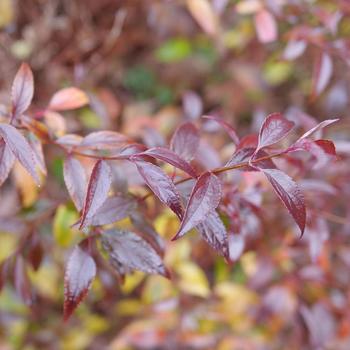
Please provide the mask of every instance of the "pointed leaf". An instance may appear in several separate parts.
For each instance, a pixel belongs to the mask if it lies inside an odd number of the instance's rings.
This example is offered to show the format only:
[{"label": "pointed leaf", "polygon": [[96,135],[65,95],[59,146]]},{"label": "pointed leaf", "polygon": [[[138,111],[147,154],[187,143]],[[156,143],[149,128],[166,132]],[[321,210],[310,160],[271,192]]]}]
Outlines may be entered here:
[{"label": "pointed leaf", "polygon": [[159,254],[154,249],[151,245],[134,232],[121,230],[109,230],[102,233],[102,243],[105,250],[109,253],[111,264],[116,268],[117,272],[121,275],[132,272],[133,270],[137,270],[152,274],[160,274],[164,276],[168,276],[168,273]]},{"label": "pointed leaf", "polygon": [[281,171],[276,169],[262,169],[267,178],[270,182],[278,196],[284,204],[296,222],[300,229],[302,235],[305,229],[306,217],[306,210],[305,205],[304,198],[297,184],[287,175]]},{"label": "pointed leaf", "polygon": [[60,90],[54,94],[49,103],[48,109],[52,111],[59,111],[70,110],[74,109],[79,108],[89,103],[89,99],[85,92],[77,88],[73,87],[68,87],[70,88],[65,88]]},{"label": "pointed leaf", "polygon": [[198,130],[194,124],[190,122],[188,122],[179,126],[173,135],[170,144],[170,149],[176,153],[182,158],[190,162],[194,157],[196,153],[199,146],[200,137]]},{"label": "pointed leaf", "polygon": [[260,129],[259,136],[257,151],[265,147],[275,144],[281,140],[291,131],[294,126],[294,122],[292,122],[286,119],[279,113],[273,113],[268,116],[264,121]]},{"label": "pointed leaf", "polygon": [[294,60],[303,54],[307,46],[307,45],[306,41],[302,40],[290,40],[285,48],[284,52],[283,53],[283,58],[287,60]]},{"label": "pointed leaf", "polygon": [[[254,160],[251,160],[251,158],[255,153],[255,148],[243,148],[236,150],[236,151],[231,158],[224,167],[229,167],[238,166],[243,163],[247,163],[247,165],[239,169],[246,171],[257,171],[256,167],[263,168],[275,168],[274,162],[270,159],[265,159],[260,161],[256,161],[260,158],[266,157],[269,155],[264,151],[262,150],[257,153]],[[252,165],[249,165],[249,161],[250,163]]]},{"label": "pointed leaf", "polygon": [[217,176],[209,172],[206,172],[200,176],[192,190],[185,212],[183,220],[177,233],[173,240],[181,237],[187,232],[207,219],[208,215],[214,211],[219,204],[221,197],[221,183]]},{"label": "pointed leaf", "polygon": [[107,199],[96,212],[92,217],[87,217],[85,224],[88,225],[104,225],[113,223],[121,220],[127,217],[131,214],[134,209],[135,211],[136,204],[131,198],[119,197],[108,197]]},{"label": "pointed leaf", "polygon": [[316,97],[321,94],[328,84],[331,78],[333,71],[333,65],[331,57],[327,54],[328,53],[323,52],[320,57],[317,61],[315,67],[312,80],[312,97]]},{"label": "pointed leaf", "polygon": [[8,177],[9,174],[14,164],[15,158],[9,147],[5,142],[2,138],[0,141],[0,187]]},{"label": "pointed leaf", "polygon": [[38,184],[40,184],[40,179],[37,172],[36,167],[37,162],[35,160],[33,152],[28,142],[25,138],[17,129],[10,125],[6,124],[0,124],[0,135],[4,138],[5,142],[15,156],[18,160],[30,174],[36,182]]},{"label": "pointed leaf", "polygon": [[168,149],[160,147],[155,147],[157,148],[151,148],[141,154],[143,154],[147,155],[168,163],[172,165],[177,168],[182,170],[191,176],[195,178],[197,175],[195,171],[191,165],[186,161],[181,158],[178,154]]},{"label": "pointed leaf", "polygon": [[140,174],[143,178],[154,194],[176,214],[181,220],[183,216],[183,210],[179,194],[173,182],[169,176],[163,172],[163,170],[159,167],[150,163],[144,161],[139,158],[132,158]]},{"label": "pointed leaf", "polygon": [[63,171],[64,179],[67,189],[72,200],[78,210],[79,211],[83,209],[88,184],[86,174],[84,169],[80,162],[76,159],[69,155],[64,162],[64,166]]},{"label": "pointed leaf", "polygon": [[112,176],[111,169],[105,160],[98,160],[95,164],[92,170],[89,181],[85,198],[84,205],[79,228],[80,229],[84,226],[86,218],[92,217],[107,199],[112,180]]},{"label": "pointed leaf", "polygon": [[33,152],[34,157],[36,161],[37,165],[41,172],[45,175],[47,175],[47,170],[46,168],[44,156],[42,144],[38,137],[33,134],[30,134],[28,140],[29,143]]},{"label": "pointed leaf", "polygon": [[80,145],[84,147],[96,149],[107,149],[111,148],[118,147],[130,141],[126,136],[117,132],[105,130],[106,131],[99,131],[91,133],[84,137]]},{"label": "pointed leaf", "polygon": [[33,74],[28,64],[22,63],[17,73],[13,82],[11,93],[12,107],[12,112],[13,118],[17,118],[27,110],[31,103],[33,97],[34,91],[34,83]]},{"label": "pointed leaf", "polygon": [[228,123],[222,119],[214,116],[205,115],[207,116],[203,116],[203,118],[207,119],[212,120],[218,123],[223,127],[230,137],[236,146],[237,145],[238,145],[240,141],[235,129]]},{"label": "pointed leaf", "polygon": [[203,222],[196,226],[196,228],[204,239],[208,242],[208,244],[226,258],[228,258],[228,241],[227,232],[225,227],[217,212],[213,210],[207,217]]},{"label": "pointed leaf", "polygon": [[265,9],[262,9],[256,14],[254,18],[255,26],[258,38],[261,43],[269,43],[275,41],[277,38],[278,33],[277,30],[277,25],[276,21],[274,17],[270,12]]},{"label": "pointed leaf", "polygon": [[297,142],[306,138],[307,138],[319,130],[320,130],[340,120],[338,119],[331,119],[323,121],[311,129],[309,130],[300,137]]},{"label": "pointed leaf", "polygon": [[64,320],[68,320],[68,319],[79,304],[85,297],[96,274],[96,265],[92,257],[80,247],[76,246],[69,258],[65,272],[65,285],[64,316]]}]

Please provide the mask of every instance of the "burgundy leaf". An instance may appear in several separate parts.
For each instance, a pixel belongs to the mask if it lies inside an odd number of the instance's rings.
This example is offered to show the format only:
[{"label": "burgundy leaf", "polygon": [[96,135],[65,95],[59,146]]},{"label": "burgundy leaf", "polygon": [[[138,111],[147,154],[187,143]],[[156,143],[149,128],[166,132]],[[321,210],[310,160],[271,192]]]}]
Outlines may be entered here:
[{"label": "burgundy leaf", "polygon": [[130,141],[125,135],[119,133],[114,131],[110,131],[106,130],[107,131],[99,131],[91,133],[84,137],[80,145],[84,147],[96,149],[106,149],[118,147]]},{"label": "burgundy leaf", "polygon": [[79,108],[89,103],[89,99],[86,93],[77,88],[72,87],[62,89],[55,93],[51,99],[49,104],[48,109],[52,111],[61,111],[74,109]]},{"label": "burgundy leaf", "polygon": [[0,124],[0,135],[4,138],[5,142],[15,156],[18,160],[30,174],[36,182],[38,184],[40,184],[40,179],[37,172],[36,167],[37,162],[35,160],[33,152],[31,146],[25,138],[17,129],[10,125],[6,124]]},{"label": "burgundy leaf", "polygon": [[198,176],[197,175],[195,171],[191,165],[186,161],[184,160],[174,152],[168,149],[160,147],[156,147],[158,148],[151,148],[141,154],[143,154],[147,155],[168,163],[172,165],[177,168],[182,170],[194,178]]},{"label": "burgundy leaf", "polygon": [[213,210],[207,217],[203,222],[196,226],[196,228],[204,239],[209,243],[209,245],[219,252],[222,255],[226,258],[228,258],[228,245],[227,232],[225,227],[217,212]]},{"label": "burgundy leaf", "polygon": [[0,263],[0,291],[1,292],[11,273],[13,268],[13,255],[11,255]]},{"label": "burgundy leaf", "polygon": [[96,265],[92,257],[80,247],[76,246],[69,258],[65,272],[65,284],[64,317],[65,322],[71,316],[73,312],[79,304],[85,297],[96,274]]},{"label": "burgundy leaf", "polygon": [[134,232],[121,230],[109,230],[102,233],[102,243],[104,248],[109,254],[111,263],[120,275],[126,274],[136,270],[151,274],[160,274],[164,276],[168,276],[168,272],[164,265],[161,257],[151,245]]},{"label": "burgundy leaf", "polygon": [[85,222],[85,225],[104,225],[113,223],[121,220],[125,218],[130,215],[133,210],[135,210],[136,204],[131,198],[119,197],[108,197],[102,205],[98,208],[96,212],[92,217],[88,217]]},{"label": "burgundy leaf", "polygon": [[89,181],[85,198],[82,215],[80,220],[80,224],[79,229],[83,227],[87,218],[92,217],[107,199],[112,180],[112,176],[111,169],[107,163],[102,160],[98,160],[95,164],[92,170]]},{"label": "burgundy leaf", "polygon": [[326,53],[324,51],[320,56],[316,63],[313,75],[312,82],[312,97],[316,97],[321,94],[326,87],[329,82],[332,75],[333,69],[333,65],[331,57]]},{"label": "burgundy leaf", "polygon": [[179,126],[173,135],[170,144],[170,148],[182,158],[190,162],[194,157],[197,150],[199,146],[199,142],[200,138],[198,130],[194,124],[190,122],[188,122]]},{"label": "burgundy leaf", "polygon": [[181,220],[183,216],[183,210],[179,195],[177,190],[173,182],[169,176],[163,172],[163,170],[159,167],[150,163],[144,161],[139,158],[132,158],[133,162],[135,163],[140,174],[143,178],[154,194],[176,214]]},{"label": "burgundy leaf", "polygon": [[210,172],[206,172],[200,176],[192,190],[185,212],[183,220],[177,233],[173,240],[177,239],[184,235],[187,232],[207,219],[209,214],[215,210],[219,204],[221,197],[221,183],[217,176],[216,176]]},{"label": "burgundy leaf", "polygon": [[257,153],[254,160],[249,163],[254,164],[254,167],[248,164],[255,151],[255,148],[243,148],[237,150],[232,157],[227,163],[224,167],[230,167],[237,166],[243,163],[247,163],[247,165],[241,168],[241,170],[246,171],[257,171],[256,167],[263,168],[275,168],[275,166],[271,159],[266,159],[259,161],[256,160],[264,157],[268,157],[268,154],[262,150]]},{"label": "burgundy leaf", "polygon": [[14,272],[14,284],[16,291],[21,298],[24,302],[24,303],[28,305],[32,304],[33,298],[30,281],[29,280],[25,264],[23,257],[20,255],[16,257]]},{"label": "burgundy leaf", "polygon": [[237,147],[236,151],[243,148],[256,148],[258,144],[258,135],[256,134],[251,134],[244,136],[240,141]]},{"label": "burgundy leaf", "polygon": [[270,12],[265,9],[261,9],[258,13],[257,12],[254,18],[255,26],[258,38],[261,43],[267,43],[275,41],[277,38],[278,33],[277,30],[277,25],[276,21],[274,17]]},{"label": "burgundy leaf", "polygon": [[297,142],[306,138],[307,138],[319,130],[320,130],[340,120],[338,119],[331,119],[323,121],[311,129],[309,130],[300,137]]},{"label": "burgundy leaf", "polygon": [[33,97],[34,91],[34,81],[32,72],[28,64],[22,63],[17,73],[13,82],[11,93],[12,105],[12,118],[17,118],[27,110],[31,103]]},{"label": "burgundy leaf", "polygon": [[63,174],[65,183],[70,196],[78,211],[82,210],[84,206],[84,203],[87,190],[87,179],[85,171],[83,167],[79,161],[71,156],[68,156],[64,162]]},{"label": "burgundy leaf", "polygon": [[240,141],[238,136],[234,128],[228,123],[222,119],[214,116],[205,115],[207,116],[203,116],[203,118],[207,119],[212,120],[218,123],[223,127],[230,137],[236,146],[237,145],[238,145]]},{"label": "burgundy leaf", "polygon": [[294,126],[294,122],[292,122],[286,119],[279,113],[273,113],[268,116],[264,121],[260,129],[259,136],[258,146],[256,152],[261,149],[268,146],[275,144],[281,140],[291,131]]},{"label": "burgundy leaf", "polygon": [[15,158],[9,147],[2,138],[0,141],[0,186],[2,185],[7,178],[14,164]]},{"label": "burgundy leaf", "polygon": [[42,245],[39,238],[38,234],[37,233],[33,235],[32,235],[28,248],[28,260],[31,264],[34,270],[37,271],[39,268],[41,264],[44,254],[43,246]]},{"label": "burgundy leaf", "polygon": [[305,229],[306,217],[306,210],[303,196],[296,183],[287,175],[281,171],[276,169],[261,169],[264,173],[270,182],[276,192],[278,196],[284,204],[296,222],[300,229],[302,235]]}]

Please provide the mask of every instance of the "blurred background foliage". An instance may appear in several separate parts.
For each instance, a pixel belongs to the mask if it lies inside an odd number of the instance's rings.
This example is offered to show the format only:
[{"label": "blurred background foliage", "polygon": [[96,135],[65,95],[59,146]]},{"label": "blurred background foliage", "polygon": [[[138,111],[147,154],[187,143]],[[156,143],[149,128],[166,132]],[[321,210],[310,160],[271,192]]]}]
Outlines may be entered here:
[{"label": "blurred background foliage", "polygon": [[[20,62],[29,61],[35,75],[35,97],[33,110],[40,110],[58,88],[74,85],[88,92],[91,100],[90,107],[65,114],[66,125],[55,124],[58,135],[66,133],[87,133],[97,129],[114,129],[143,140],[148,146],[162,145],[182,120],[195,120],[203,113],[216,114],[228,121],[243,135],[257,131],[267,113],[280,111],[298,123],[300,130],[313,121],[338,116],[341,121],[328,136],[338,140],[341,161],[319,172],[311,168],[294,170],[294,177],[313,177],[319,180],[316,191],[309,193],[310,221],[322,216],[323,224],[300,240],[273,195],[264,194],[267,206],[262,208],[262,222],[248,211],[242,217],[251,238],[243,245],[237,244],[237,262],[229,267],[194,234],[170,243],[179,223],[168,210],[154,217],[153,226],[167,241],[165,262],[172,272],[172,279],[138,273],[129,275],[122,285],[102,267],[87,299],[68,323],[62,322],[64,264],[73,245],[81,239],[80,233],[70,227],[79,217],[63,190],[62,169],[62,154],[49,147],[45,150],[51,179],[40,193],[22,168],[17,165],[11,180],[16,184],[15,190],[5,186],[0,192],[0,262],[14,251],[21,238],[21,220],[6,220],[7,215],[17,210],[19,217],[31,218],[44,213],[48,219],[36,228],[45,244],[45,259],[38,270],[28,269],[35,291],[34,305],[25,305],[10,286],[5,286],[0,296],[0,349],[44,349],[220,349],[350,349],[350,317],[349,174],[349,100],[350,6],[347,0],[144,0],[0,0],[0,103],[8,103],[11,82]],[[203,155],[211,166],[216,166],[232,152],[232,145],[221,130],[208,125],[204,138]],[[257,183],[265,189],[268,184],[254,174],[241,174],[237,186],[246,191],[253,191]],[[324,51],[330,55],[333,68],[320,68],[319,57]],[[125,169],[120,169],[131,184],[138,181]],[[315,94],[313,86],[322,84],[319,79],[326,79],[326,85]],[[128,219],[118,223],[119,227],[129,227]],[[332,192],[326,199],[319,192]],[[159,205],[150,201],[150,207]]]}]

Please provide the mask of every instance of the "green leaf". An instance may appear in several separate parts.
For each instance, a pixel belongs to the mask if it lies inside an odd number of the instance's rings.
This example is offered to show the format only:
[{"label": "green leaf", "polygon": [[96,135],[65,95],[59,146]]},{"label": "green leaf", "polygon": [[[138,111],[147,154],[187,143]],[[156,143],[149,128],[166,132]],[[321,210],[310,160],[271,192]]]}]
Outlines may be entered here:
[{"label": "green leaf", "polygon": [[69,206],[61,205],[57,208],[53,223],[53,231],[56,242],[63,247],[67,247],[71,245],[75,234],[78,231],[71,228],[71,226],[78,220],[78,216],[75,210],[68,207]]},{"label": "green leaf", "polygon": [[159,61],[167,63],[180,61],[188,57],[192,52],[191,44],[184,38],[174,38],[166,42],[156,50],[156,56]]}]

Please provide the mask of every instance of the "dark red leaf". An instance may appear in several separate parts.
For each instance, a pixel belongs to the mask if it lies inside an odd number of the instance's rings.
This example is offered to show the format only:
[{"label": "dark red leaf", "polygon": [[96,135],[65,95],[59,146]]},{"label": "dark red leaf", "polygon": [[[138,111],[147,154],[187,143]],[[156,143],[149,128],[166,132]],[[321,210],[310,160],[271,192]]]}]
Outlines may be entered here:
[{"label": "dark red leaf", "polygon": [[112,180],[112,176],[111,169],[105,160],[98,160],[95,164],[92,170],[89,181],[85,198],[82,215],[80,220],[80,224],[79,229],[83,227],[87,218],[92,217],[107,199],[111,184]]},{"label": "dark red leaf", "polygon": [[8,177],[9,174],[14,164],[15,158],[9,147],[5,142],[2,138],[0,141],[0,187]]},{"label": "dark red leaf", "polygon": [[63,174],[65,183],[70,196],[79,212],[83,208],[88,184],[86,174],[84,169],[80,162],[76,159],[69,155],[64,162]]},{"label": "dark red leaf", "polygon": [[256,134],[251,134],[243,137],[240,141],[237,147],[236,151],[243,148],[256,148],[258,144],[258,135]]},{"label": "dark red leaf", "polygon": [[52,111],[61,111],[74,109],[79,108],[89,103],[89,99],[85,92],[77,88],[73,87],[68,87],[70,88],[65,88],[60,90],[53,95],[51,99],[49,104],[48,109]]},{"label": "dark red leaf", "polygon": [[275,168],[275,166],[271,159],[265,159],[261,161],[257,161],[257,159],[269,156],[268,154],[262,150],[257,153],[254,160],[250,162],[254,167],[248,164],[251,158],[255,152],[255,148],[243,148],[237,150],[233,155],[231,159],[227,162],[226,167],[237,166],[243,163],[247,163],[247,165],[239,169],[246,171],[257,171],[256,167],[263,168]]},{"label": "dark red leaf", "polygon": [[195,227],[207,219],[208,215],[214,211],[219,204],[221,197],[221,183],[217,176],[210,172],[206,172],[200,176],[192,190],[185,212],[183,220],[177,233],[173,240],[177,239],[184,235],[188,231]]},{"label": "dark red leaf", "polygon": [[279,113],[273,113],[268,116],[264,121],[260,129],[259,136],[258,146],[256,152],[261,149],[268,146],[275,144],[281,140],[291,131],[294,126],[294,122],[292,122],[286,119]]},{"label": "dark red leaf", "polygon": [[199,142],[200,138],[198,130],[194,124],[190,122],[188,122],[179,126],[173,135],[170,144],[170,148],[182,158],[190,162],[194,157],[196,153],[199,146]]},{"label": "dark red leaf", "polygon": [[18,160],[30,174],[36,182],[38,184],[40,184],[40,179],[37,172],[36,167],[37,163],[35,160],[33,152],[31,146],[25,138],[17,129],[10,125],[6,124],[0,124],[0,135],[4,138],[5,142],[15,156]]},{"label": "dark red leaf", "polygon": [[108,197],[103,204],[99,207],[94,215],[86,218],[85,225],[104,225],[113,223],[121,220],[125,218],[130,215],[132,211],[136,209],[136,204],[131,198],[121,197]]},{"label": "dark red leaf", "polygon": [[32,304],[33,298],[30,281],[29,280],[24,260],[22,256],[19,254],[16,258],[14,272],[14,284],[16,291],[21,298],[24,302],[25,304],[30,305]]},{"label": "dark red leaf", "polygon": [[28,260],[31,264],[34,270],[38,270],[41,264],[43,257],[44,254],[43,247],[40,241],[38,234],[37,233],[32,235],[28,248]]},{"label": "dark red leaf", "polygon": [[11,93],[12,105],[12,114],[13,118],[17,118],[27,110],[31,103],[33,97],[34,91],[34,81],[32,72],[28,64],[22,63],[17,73],[13,82]]},{"label": "dark red leaf", "polygon": [[109,254],[110,260],[112,265],[117,271],[121,275],[137,270],[152,274],[160,274],[164,276],[168,276],[168,272],[164,265],[161,257],[151,245],[134,232],[121,230],[109,230],[102,233],[102,243],[104,248]]},{"label": "dark red leaf", "polygon": [[135,157],[131,159],[135,163],[140,174],[143,178],[154,194],[176,214],[181,220],[183,216],[183,210],[182,206],[178,192],[173,182],[169,176],[163,172],[163,170],[159,167]]},{"label": "dark red leaf", "polygon": [[234,128],[228,123],[224,120],[220,118],[213,116],[212,116],[207,115],[202,117],[206,119],[212,120],[220,124],[226,131],[236,146],[237,145],[238,145],[240,141],[238,136]]},{"label": "dark red leaf", "polygon": [[267,43],[275,41],[277,38],[278,33],[277,30],[277,25],[276,21],[274,17],[270,12],[265,9],[263,9],[256,13],[256,14],[254,18],[255,26],[258,38],[261,43]]},{"label": "dark red leaf", "polygon": [[197,175],[195,171],[191,165],[186,161],[184,160],[174,152],[168,149],[160,147],[156,147],[158,148],[151,148],[141,154],[143,154],[147,155],[168,163],[172,165],[177,168],[182,170],[191,176],[195,178]]},{"label": "dark red leaf", "polygon": [[299,141],[307,138],[319,130],[320,130],[340,120],[338,119],[331,119],[323,121],[311,129],[309,130],[300,137],[297,141],[297,142]]},{"label": "dark red leaf", "polygon": [[65,272],[65,284],[64,317],[65,322],[68,319],[79,304],[85,297],[96,274],[96,264],[91,256],[79,246],[76,246],[73,251],[68,260]]},{"label": "dark red leaf", "polygon": [[284,204],[296,222],[300,229],[302,235],[305,229],[306,217],[306,210],[305,205],[304,198],[297,184],[287,175],[281,171],[276,169],[261,169],[264,173],[270,182],[276,192],[278,196]]},{"label": "dark red leaf", "polygon": [[208,242],[211,247],[212,247],[222,255],[226,258],[228,258],[228,243],[227,232],[225,227],[217,212],[213,210],[207,217],[203,222],[196,226],[196,228],[204,239]]},{"label": "dark red leaf", "polygon": [[317,60],[314,70],[312,81],[312,91],[311,96],[314,98],[321,94],[326,87],[329,82],[332,75],[333,69],[333,65],[331,57],[326,53],[322,52]]}]

